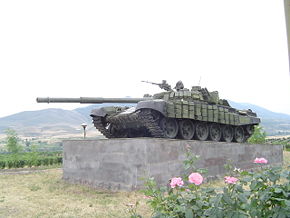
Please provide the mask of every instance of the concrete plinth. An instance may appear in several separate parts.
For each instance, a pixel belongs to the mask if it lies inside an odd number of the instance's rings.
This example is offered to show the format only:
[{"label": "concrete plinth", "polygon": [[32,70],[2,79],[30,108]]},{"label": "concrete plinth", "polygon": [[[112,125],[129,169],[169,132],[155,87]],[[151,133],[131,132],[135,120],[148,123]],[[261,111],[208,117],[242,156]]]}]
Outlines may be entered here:
[{"label": "concrete plinth", "polygon": [[233,143],[213,142],[205,142],[190,140],[177,140],[146,138],[133,138],[131,139],[76,140],[68,140],[64,141],[63,178],[67,181],[73,183],[84,184],[95,187],[113,190],[133,190],[143,188],[144,178],[154,177],[158,184],[162,185],[166,185],[170,178],[180,176],[184,173],[183,166],[183,162],[186,157],[185,151],[189,148],[193,153],[200,156],[196,167],[209,169],[207,176],[211,177],[225,174],[224,164],[230,161],[234,167],[245,169],[249,169],[257,166],[252,161],[257,157],[263,157],[267,159],[271,165],[277,165],[282,164],[283,158],[283,150],[281,145],[257,145]]}]

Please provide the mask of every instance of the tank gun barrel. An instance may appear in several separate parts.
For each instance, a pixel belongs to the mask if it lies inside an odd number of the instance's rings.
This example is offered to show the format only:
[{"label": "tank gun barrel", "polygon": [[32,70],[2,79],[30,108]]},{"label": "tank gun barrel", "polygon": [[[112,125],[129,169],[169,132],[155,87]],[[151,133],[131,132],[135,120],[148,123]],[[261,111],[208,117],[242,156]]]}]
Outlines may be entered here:
[{"label": "tank gun barrel", "polygon": [[93,104],[112,103],[138,103],[139,101],[143,101],[153,99],[151,98],[112,98],[90,97],[70,98],[57,98],[43,97],[39,97],[36,99],[37,103],[74,103],[89,104]]}]

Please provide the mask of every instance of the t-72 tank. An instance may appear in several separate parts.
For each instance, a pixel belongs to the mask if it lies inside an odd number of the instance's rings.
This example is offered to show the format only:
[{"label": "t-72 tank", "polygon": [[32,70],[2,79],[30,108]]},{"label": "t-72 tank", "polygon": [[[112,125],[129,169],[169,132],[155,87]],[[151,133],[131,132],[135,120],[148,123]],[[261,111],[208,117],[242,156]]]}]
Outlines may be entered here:
[{"label": "t-72 tank", "polygon": [[219,99],[218,91],[210,92],[205,88],[198,86],[194,86],[190,89],[186,89],[180,80],[173,90],[164,79],[162,83],[152,83],[165,90],[152,96],[144,94],[144,98],[87,98],[83,97],[79,98],[37,98],[37,102],[42,102],[51,103],[55,102],[60,103],[87,103],[91,104],[108,103],[136,103],[136,107],[118,106],[101,107],[93,110],[90,115],[92,117],[94,125],[105,137],[110,138],[154,137],[159,138],[177,138],[189,140],[194,139],[201,140],[224,141],[229,142],[234,141],[239,143],[244,142],[253,134],[254,126],[259,124],[260,120],[257,116],[251,109],[245,110],[239,110],[231,107],[225,99]]}]

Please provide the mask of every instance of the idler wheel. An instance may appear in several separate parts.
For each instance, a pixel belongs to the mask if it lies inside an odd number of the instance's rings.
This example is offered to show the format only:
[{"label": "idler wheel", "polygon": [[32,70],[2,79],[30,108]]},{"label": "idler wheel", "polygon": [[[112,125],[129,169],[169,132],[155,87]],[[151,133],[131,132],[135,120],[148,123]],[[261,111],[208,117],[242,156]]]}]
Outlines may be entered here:
[{"label": "idler wheel", "polygon": [[243,143],[245,140],[245,136],[244,129],[240,126],[239,126],[235,128],[234,137],[234,141],[238,142],[239,143]]},{"label": "idler wheel", "polygon": [[195,133],[195,126],[193,122],[191,120],[187,119],[185,120],[183,120],[179,121],[179,134],[182,139],[184,139],[188,140],[192,139]]},{"label": "idler wheel", "polygon": [[176,120],[177,119],[172,118],[168,118],[164,117],[160,120],[160,126],[164,133],[165,138],[172,138],[170,139],[176,138],[176,137],[178,133],[178,124]]},{"label": "idler wheel", "polygon": [[221,128],[219,124],[217,124],[213,123],[215,124],[211,124],[209,128],[209,138],[213,141],[220,141],[221,139],[222,133]]},{"label": "idler wheel", "polygon": [[222,130],[222,140],[227,142],[231,142],[233,140],[234,134],[233,127],[229,125],[225,125]]},{"label": "idler wheel", "polygon": [[198,122],[196,125],[196,138],[199,140],[204,141],[208,138],[209,134],[209,129],[207,123],[202,122]]}]

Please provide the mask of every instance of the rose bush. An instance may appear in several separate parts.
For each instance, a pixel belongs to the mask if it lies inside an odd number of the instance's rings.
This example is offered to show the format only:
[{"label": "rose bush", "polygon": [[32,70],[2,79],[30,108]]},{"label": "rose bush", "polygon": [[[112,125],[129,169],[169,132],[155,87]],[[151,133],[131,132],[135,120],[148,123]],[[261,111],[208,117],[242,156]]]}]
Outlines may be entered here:
[{"label": "rose bush", "polygon": [[[201,217],[289,217],[290,211],[290,174],[289,169],[284,170],[280,167],[275,167],[264,169],[260,169],[254,172],[250,172],[238,170],[232,170],[224,177],[225,185],[221,190],[210,188],[202,187],[203,177],[193,166],[196,157],[190,156],[185,162],[185,169],[189,169],[197,171],[189,175],[185,175],[183,179],[180,177],[175,177],[171,179],[170,187],[158,187],[153,178],[149,179],[146,183],[146,189],[142,192],[149,197],[148,202],[153,209],[153,217],[184,217],[186,218]],[[263,165],[269,162],[264,158],[257,158],[252,162]]]}]

